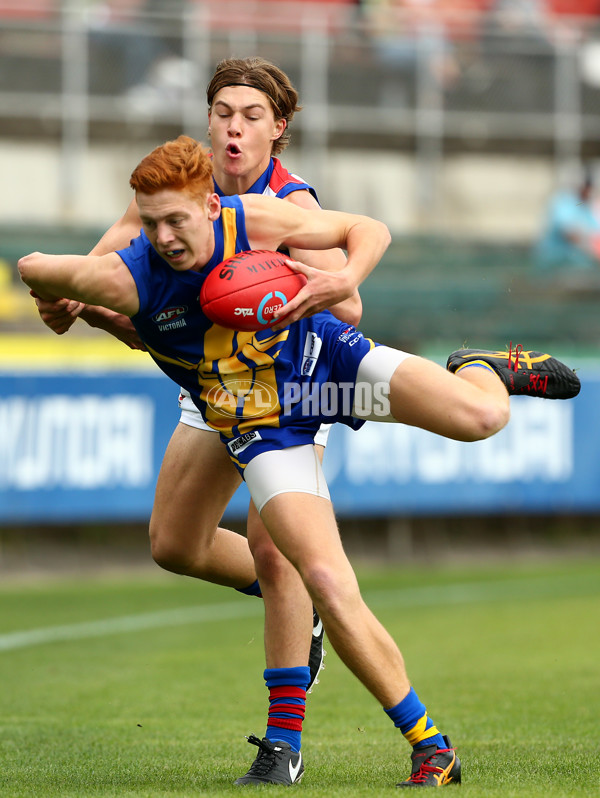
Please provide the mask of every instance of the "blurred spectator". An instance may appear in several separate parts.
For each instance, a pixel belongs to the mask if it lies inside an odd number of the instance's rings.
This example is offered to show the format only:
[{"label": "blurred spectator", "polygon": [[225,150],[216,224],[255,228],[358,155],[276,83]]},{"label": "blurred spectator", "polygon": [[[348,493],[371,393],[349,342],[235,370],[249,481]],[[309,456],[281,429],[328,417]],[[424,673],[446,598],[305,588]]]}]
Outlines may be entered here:
[{"label": "blurred spectator", "polygon": [[554,30],[557,42],[574,45],[580,47],[593,35],[600,19],[600,0],[544,0],[549,21]]},{"label": "blurred spectator", "polygon": [[0,18],[37,19],[49,18],[60,11],[60,7],[55,0],[0,0]]},{"label": "blurred spectator", "polygon": [[588,171],[582,178],[576,189],[569,191],[560,191],[551,198],[547,210],[544,230],[536,248],[536,260],[539,267],[546,270],[592,270],[600,265],[600,206],[594,188],[592,174]]},{"label": "blurred spectator", "polygon": [[548,10],[551,14],[560,15],[586,17],[596,17],[600,15],[600,0],[545,0]]},{"label": "blurred spectator", "polygon": [[548,0],[492,0],[489,8],[486,22],[492,32],[500,31],[508,35],[516,35],[521,39],[526,36],[536,40],[548,41],[550,37],[551,23],[547,7]]},{"label": "blurred spectator", "polygon": [[[157,63],[164,59],[181,57],[181,28],[183,17],[184,0],[104,0],[91,8],[90,42],[92,51],[91,86],[92,92],[103,94],[122,94],[136,86],[144,84]],[[166,34],[168,20],[174,20],[178,28],[176,37]]]},{"label": "blurred spectator", "polygon": [[241,0],[188,0],[193,4],[199,4],[208,14],[210,27],[215,30],[239,30],[261,32],[276,31],[281,32],[290,31],[299,32],[309,23],[313,22],[319,30],[333,32],[343,29],[351,17],[358,0],[263,0],[258,4]]},{"label": "blurred spectator", "polygon": [[413,82],[421,59],[426,63],[429,76],[442,90],[453,88],[460,76],[460,65],[457,50],[462,44],[478,37],[483,13],[491,0],[360,0],[359,4],[366,29],[372,40],[373,49],[384,72],[381,95],[382,103],[388,105],[404,105],[409,101],[406,92],[406,82]]}]

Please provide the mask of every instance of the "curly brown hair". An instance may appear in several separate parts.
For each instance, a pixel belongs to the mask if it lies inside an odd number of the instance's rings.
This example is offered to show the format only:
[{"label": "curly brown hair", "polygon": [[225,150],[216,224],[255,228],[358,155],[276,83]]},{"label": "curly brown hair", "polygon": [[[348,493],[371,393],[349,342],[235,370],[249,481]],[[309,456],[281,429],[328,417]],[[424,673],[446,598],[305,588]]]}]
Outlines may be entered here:
[{"label": "curly brown hair", "polygon": [[236,85],[246,85],[267,94],[276,119],[285,119],[286,127],[283,133],[272,145],[272,153],[275,155],[283,151],[290,141],[289,125],[296,111],[300,111],[301,107],[298,103],[298,94],[286,73],[273,64],[259,57],[249,58],[231,58],[225,59],[218,63],[214,74],[207,88],[207,99],[210,112],[215,95],[219,90],[227,86]]}]

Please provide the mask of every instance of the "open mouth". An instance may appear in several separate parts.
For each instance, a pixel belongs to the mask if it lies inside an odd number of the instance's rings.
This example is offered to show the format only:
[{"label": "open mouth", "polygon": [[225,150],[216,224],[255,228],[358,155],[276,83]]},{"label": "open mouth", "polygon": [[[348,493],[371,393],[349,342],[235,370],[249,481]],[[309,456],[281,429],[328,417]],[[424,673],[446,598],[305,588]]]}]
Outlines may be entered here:
[{"label": "open mouth", "polygon": [[164,253],[167,258],[171,260],[175,260],[179,258],[183,255],[184,251],[183,249],[178,249],[174,250],[170,250]]},{"label": "open mouth", "polygon": [[234,142],[229,142],[226,147],[226,151],[229,155],[233,156],[237,156],[241,155],[241,150],[239,146]]}]

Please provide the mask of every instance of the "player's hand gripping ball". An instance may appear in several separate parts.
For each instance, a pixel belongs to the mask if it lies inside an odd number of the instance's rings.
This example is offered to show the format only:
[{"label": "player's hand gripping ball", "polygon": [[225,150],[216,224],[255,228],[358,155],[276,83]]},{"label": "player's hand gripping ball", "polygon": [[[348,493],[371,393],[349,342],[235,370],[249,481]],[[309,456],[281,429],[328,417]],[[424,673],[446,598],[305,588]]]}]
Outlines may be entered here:
[{"label": "player's hand gripping ball", "polygon": [[292,270],[285,262],[289,258],[279,252],[264,250],[252,250],[239,253],[217,265],[207,276],[203,284],[200,295],[201,309],[210,320],[226,328],[242,331],[255,331],[272,327],[277,321],[273,316],[281,307],[289,302],[307,282],[305,276]]}]

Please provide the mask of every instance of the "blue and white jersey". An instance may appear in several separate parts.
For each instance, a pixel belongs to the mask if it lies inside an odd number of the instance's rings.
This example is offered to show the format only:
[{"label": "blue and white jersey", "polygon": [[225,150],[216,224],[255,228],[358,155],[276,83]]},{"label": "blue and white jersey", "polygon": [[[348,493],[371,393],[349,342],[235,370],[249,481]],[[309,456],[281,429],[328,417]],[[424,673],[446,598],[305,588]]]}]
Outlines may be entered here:
[{"label": "blue and white jersey", "polygon": [[[318,198],[315,189],[300,177],[288,171],[277,158],[271,157],[269,165],[267,168],[255,182],[245,193],[260,194],[279,198],[283,199],[293,192],[300,190],[308,190],[318,203]],[[214,180],[215,190],[222,198],[224,195],[218,184]]]}]

